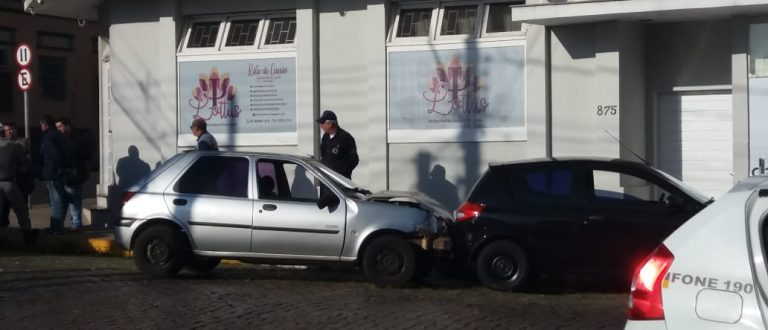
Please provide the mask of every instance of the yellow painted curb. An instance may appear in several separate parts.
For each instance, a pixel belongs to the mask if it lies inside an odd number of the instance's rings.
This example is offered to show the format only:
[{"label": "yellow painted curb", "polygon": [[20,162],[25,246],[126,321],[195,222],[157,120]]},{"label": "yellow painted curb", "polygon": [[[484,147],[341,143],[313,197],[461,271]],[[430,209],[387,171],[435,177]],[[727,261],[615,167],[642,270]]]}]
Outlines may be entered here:
[{"label": "yellow painted curb", "polygon": [[114,256],[125,257],[132,257],[132,251],[125,250],[118,244],[114,242],[114,240],[107,238],[92,238],[88,240],[88,244],[91,250],[97,253],[102,254],[109,254]]}]

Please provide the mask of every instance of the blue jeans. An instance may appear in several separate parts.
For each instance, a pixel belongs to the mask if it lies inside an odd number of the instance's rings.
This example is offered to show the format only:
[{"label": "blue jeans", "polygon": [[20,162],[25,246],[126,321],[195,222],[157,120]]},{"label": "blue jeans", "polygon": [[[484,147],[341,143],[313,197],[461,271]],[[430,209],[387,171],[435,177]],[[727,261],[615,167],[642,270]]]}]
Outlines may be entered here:
[{"label": "blue jeans", "polygon": [[[78,229],[82,227],[82,185],[65,185],[64,187],[67,194],[68,200],[69,210],[71,214],[72,220],[72,229]],[[65,213],[66,216],[66,210]]]},{"label": "blue jeans", "polygon": [[68,204],[68,195],[65,189],[64,179],[47,180],[46,188],[47,186],[50,209],[50,230],[56,232],[62,232],[64,227],[64,221],[66,214],[66,208]]}]

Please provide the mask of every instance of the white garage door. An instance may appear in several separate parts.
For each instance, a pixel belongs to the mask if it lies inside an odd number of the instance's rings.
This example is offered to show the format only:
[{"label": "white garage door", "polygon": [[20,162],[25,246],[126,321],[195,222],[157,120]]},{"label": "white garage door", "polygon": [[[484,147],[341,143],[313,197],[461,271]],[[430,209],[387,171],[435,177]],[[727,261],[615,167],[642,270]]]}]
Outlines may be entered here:
[{"label": "white garage door", "polygon": [[731,95],[724,93],[713,93],[711,94],[676,94],[662,95],[659,99],[657,121],[659,136],[657,147],[660,169],[678,178],[707,195],[717,198],[733,186],[733,152],[732,107]]}]

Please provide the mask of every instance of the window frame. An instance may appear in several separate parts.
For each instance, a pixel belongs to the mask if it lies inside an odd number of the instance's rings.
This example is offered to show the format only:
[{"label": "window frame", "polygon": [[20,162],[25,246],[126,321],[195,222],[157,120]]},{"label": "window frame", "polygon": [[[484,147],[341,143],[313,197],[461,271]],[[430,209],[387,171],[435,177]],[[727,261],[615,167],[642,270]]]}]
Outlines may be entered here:
[{"label": "window frame", "polygon": [[[490,11],[490,5],[500,3],[521,1],[519,5],[525,5],[525,0],[487,0],[477,1],[463,0],[459,1],[446,0],[442,1],[424,1],[399,3],[393,6],[391,11],[390,26],[388,27],[387,46],[405,46],[451,44],[461,42],[476,42],[502,40],[525,40],[527,25],[522,22],[520,31],[498,32],[486,33]],[[473,5],[479,6],[474,34],[450,35],[441,35],[442,21],[445,11],[445,7],[462,6],[468,6]],[[397,30],[400,19],[401,10],[425,8],[433,9],[428,36],[424,37],[397,37]]]},{"label": "window frame", "polygon": [[[389,43],[406,44],[424,44],[434,39],[435,35],[435,27],[437,23],[437,18],[439,7],[435,6],[433,2],[418,2],[414,3],[410,3],[400,4],[393,10],[397,13],[391,16],[391,28],[389,33],[390,35],[388,39]],[[397,30],[400,19],[400,13],[402,10],[415,9],[431,9],[432,11],[430,18],[429,28],[427,36],[417,37],[397,37]]]},{"label": "window frame", "polygon": [[[183,36],[177,50],[177,56],[202,55],[239,54],[245,53],[264,52],[280,52],[285,51],[292,52],[296,52],[296,33],[292,43],[266,45],[266,34],[271,20],[275,18],[293,18],[297,20],[296,24],[298,25],[298,18],[295,11],[276,11],[274,12],[265,12],[249,13],[226,15],[215,15],[193,16],[187,17]],[[256,34],[256,38],[253,45],[237,46],[226,46],[226,40],[229,34],[233,20],[258,19],[259,21]],[[219,30],[216,37],[216,44],[212,47],[205,47],[199,48],[187,47],[190,38],[192,34],[191,28],[195,23],[204,22],[214,22],[219,21]]]},{"label": "window frame", "polygon": [[17,29],[10,27],[4,26],[0,26],[0,31],[3,31],[3,33],[7,33],[9,37],[10,41],[5,41],[2,39],[0,39],[0,45],[9,46],[16,46],[18,42],[17,39]]},{"label": "window frame", "polygon": [[[489,24],[490,10],[491,4],[495,4],[511,2],[519,2],[519,4],[510,6],[521,6],[525,4],[525,0],[499,0],[497,1],[488,1],[484,3],[484,11],[481,29],[480,32],[480,38],[508,37],[525,36],[527,29],[527,24],[521,22],[521,26],[520,30],[516,31],[494,32],[487,32],[488,22]],[[514,10],[511,7],[510,10]]]},{"label": "window frame", "polygon": [[[461,40],[461,41],[478,39],[480,35],[479,31],[484,24],[485,18],[483,9],[488,7],[485,2],[477,2],[460,1],[456,2],[441,2],[438,7],[438,20],[434,32],[435,36],[435,40]],[[446,7],[469,7],[474,5],[476,9],[476,15],[473,33],[469,34],[444,35],[440,34],[442,29]]]},{"label": "window frame", "polygon": [[[266,18],[264,14],[252,14],[250,15],[237,15],[229,16],[224,18],[224,29],[223,34],[220,39],[216,39],[221,42],[220,51],[236,51],[251,50],[258,47],[263,37],[262,34],[264,24],[265,26]],[[246,20],[249,19],[258,19],[259,21],[257,28],[255,40],[253,45],[237,46],[227,46],[226,42],[232,25],[232,21],[242,20]]]},{"label": "window frame", "polygon": [[[199,54],[209,54],[218,52],[221,46],[227,17],[225,16],[199,16],[197,17],[192,17],[188,18],[185,27],[185,31],[183,39],[179,46],[178,53],[186,55]],[[215,22],[217,19],[219,22],[219,27],[216,38],[216,41],[213,47],[188,47],[189,40],[192,34],[191,31],[192,27],[195,23],[206,22]]]},{"label": "window frame", "polygon": [[[44,31],[39,29],[36,34],[36,42],[35,44],[37,49],[42,49],[51,50],[72,52],[74,51],[75,35],[71,34]],[[46,37],[53,38],[63,38],[67,40],[68,45],[63,47],[56,46],[46,45],[44,41]]]},{"label": "window frame", "polygon": [[[69,96],[68,69],[67,56],[62,54],[46,54],[44,55],[38,55],[36,59],[37,63],[37,72],[38,89],[42,98],[47,101],[54,102],[63,102],[67,101]],[[51,81],[49,72],[47,69],[49,64],[56,64],[57,70],[61,70],[61,74],[55,81],[55,86],[51,86]]]},{"label": "window frame", "polygon": [[264,25],[261,31],[261,39],[259,45],[258,43],[260,49],[270,50],[279,49],[296,49],[296,38],[297,32],[294,36],[294,39],[292,43],[278,44],[266,44],[266,37],[269,28],[269,24],[273,19],[278,18],[289,18],[293,17],[296,21],[296,26],[298,30],[298,19],[296,13],[282,12],[278,12],[265,15]]}]

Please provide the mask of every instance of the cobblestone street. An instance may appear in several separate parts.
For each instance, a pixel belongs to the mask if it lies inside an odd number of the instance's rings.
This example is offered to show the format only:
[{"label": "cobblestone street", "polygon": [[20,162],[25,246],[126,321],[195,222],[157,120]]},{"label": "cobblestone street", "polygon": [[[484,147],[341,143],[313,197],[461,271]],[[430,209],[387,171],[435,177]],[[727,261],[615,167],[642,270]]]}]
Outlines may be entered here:
[{"label": "cobblestone street", "polygon": [[504,293],[488,290],[472,282],[444,279],[437,276],[430,277],[420,286],[407,289],[380,289],[368,283],[359,272],[319,269],[287,269],[249,265],[226,264],[206,276],[183,271],[178,278],[167,280],[151,280],[137,272],[130,258],[34,255],[0,253],[0,323],[4,329],[35,329],[48,328],[71,329],[121,328],[142,329],[235,328],[372,328],[377,329],[408,328],[602,329],[616,329],[624,326],[626,293],[578,293],[558,292]]}]

